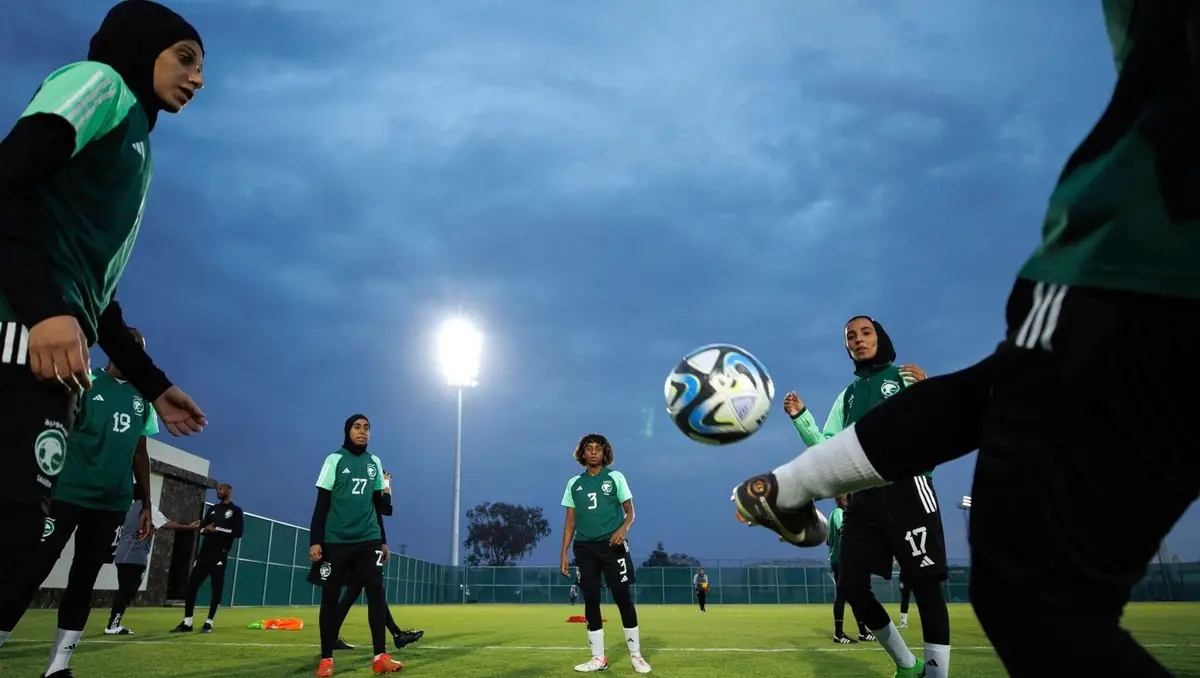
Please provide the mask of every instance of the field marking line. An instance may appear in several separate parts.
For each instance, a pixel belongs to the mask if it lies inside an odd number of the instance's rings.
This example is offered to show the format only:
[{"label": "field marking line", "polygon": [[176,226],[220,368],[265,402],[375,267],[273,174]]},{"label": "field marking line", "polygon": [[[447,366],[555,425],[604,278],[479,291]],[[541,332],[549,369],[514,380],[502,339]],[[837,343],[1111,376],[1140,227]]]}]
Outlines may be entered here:
[{"label": "field marking line", "polygon": [[[884,651],[881,647],[872,645],[868,647],[786,648],[691,648],[665,647],[647,648],[651,654],[663,652],[678,653],[705,653],[728,652],[754,654],[869,652]],[[426,650],[441,651],[514,651],[543,652],[587,652],[587,646],[443,646],[423,644],[405,647],[405,652]],[[270,648],[312,648],[319,646],[315,643],[262,643],[240,642],[201,642],[192,645],[203,646]],[[176,640],[122,640],[90,639],[85,637],[80,644],[149,645],[183,645],[188,641]],[[1142,645],[1147,648],[1200,648],[1200,644],[1180,644],[1164,643]],[[973,646],[951,646],[951,652],[962,651],[994,651],[992,646],[977,645]],[[10,639],[4,645],[16,643],[39,645],[52,644],[50,640]],[[913,650],[920,650],[923,646],[909,646]]]}]

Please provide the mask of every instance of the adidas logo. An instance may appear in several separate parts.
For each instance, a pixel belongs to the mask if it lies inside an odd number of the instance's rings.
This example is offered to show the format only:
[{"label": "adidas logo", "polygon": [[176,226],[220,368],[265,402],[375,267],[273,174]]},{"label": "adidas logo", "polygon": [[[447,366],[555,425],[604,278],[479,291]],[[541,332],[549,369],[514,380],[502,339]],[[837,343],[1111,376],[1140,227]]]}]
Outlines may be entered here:
[{"label": "adidas logo", "polygon": [[344,468],[342,473],[345,474],[350,473],[350,471],[348,468]]},{"label": "adidas logo", "polygon": [[926,666],[929,667],[933,667],[935,668],[940,667],[939,666],[935,660],[930,659],[926,661]]},{"label": "adidas logo", "polygon": [[582,486],[577,486],[575,489],[575,491],[582,491]]},{"label": "adidas logo", "polygon": [[101,394],[97,394],[91,399],[94,401],[99,401],[103,402],[104,400],[103,396]]},{"label": "adidas logo", "polygon": [[934,565],[934,563],[927,555],[923,557],[919,567],[923,568],[925,567]]}]

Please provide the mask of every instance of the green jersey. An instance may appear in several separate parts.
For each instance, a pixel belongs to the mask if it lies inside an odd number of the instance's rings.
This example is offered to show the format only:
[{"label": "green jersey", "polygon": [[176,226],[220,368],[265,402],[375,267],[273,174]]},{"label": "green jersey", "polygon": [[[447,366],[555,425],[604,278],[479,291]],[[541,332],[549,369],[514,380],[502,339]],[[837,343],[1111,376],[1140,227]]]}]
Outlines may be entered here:
[{"label": "green jersey", "polygon": [[1021,278],[1048,283],[1109,289],[1185,298],[1200,299],[1200,197],[1195,178],[1200,171],[1200,158],[1193,150],[1198,142],[1195,96],[1194,66],[1188,48],[1186,15],[1173,16],[1191,4],[1150,0],[1102,0],[1118,77],[1107,111],[1066,164],[1050,199],[1042,230],[1042,243],[1019,272]]},{"label": "green jersey", "polygon": [[[98,319],[111,300],[134,245],[140,224],[153,166],[149,138],[150,125],[145,112],[120,75],[108,65],[95,62],[79,62],[59,69],[46,79],[20,117],[42,114],[56,115],[72,125],[75,131],[75,150],[71,160],[35,189],[33,195],[40,224],[32,229],[55,264],[55,280],[91,345],[96,341]],[[0,321],[17,321],[9,304],[0,294]]]},{"label": "green jersey", "polygon": [[128,382],[115,378],[100,368],[92,372],[92,388],[80,396],[75,425],[67,440],[67,457],[53,494],[53,499],[93,509],[127,511],[133,499],[133,482],[132,463],[140,438],[157,434],[159,430],[155,410]]},{"label": "green jersey", "polygon": [[562,500],[562,506],[575,509],[575,542],[606,542],[625,520],[624,502],[633,498],[625,477],[621,472],[606,468],[593,476],[586,471],[568,481]]},{"label": "green jersey", "polygon": [[325,542],[331,544],[350,544],[382,540],[380,531],[374,499],[374,492],[384,490],[384,484],[381,461],[375,455],[365,452],[357,455],[340,448],[326,458],[315,486],[331,492],[331,502],[325,530]]},{"label": "green jersey", "polygon": [[[854,382],[841,392],[835,401],[823,429],[819,428],[812,413],[806,407],[793,421],[794,426],[808,447],[832,437],[860,419],[869,411],[911,384],[910,380],[903,377],[893,362],[882,365],[861,367],[856,370]],[[930,476],[932,472],[924,474]]]},{"label": "green jersey", "polygon": [[843,508],[839,506],[831,512],[828,523],[828,534],[826,543],[829,548],[828,560],[831,565],[837,565],[840,561],[841,534],[843,515]]}]

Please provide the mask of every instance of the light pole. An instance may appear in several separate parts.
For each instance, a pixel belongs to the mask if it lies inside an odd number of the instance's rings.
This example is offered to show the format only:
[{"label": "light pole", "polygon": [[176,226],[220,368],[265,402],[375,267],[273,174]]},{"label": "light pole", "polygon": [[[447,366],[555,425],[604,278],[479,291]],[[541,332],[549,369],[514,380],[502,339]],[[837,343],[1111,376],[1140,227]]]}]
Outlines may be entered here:
[{"label": "light pole", "polygon": [[972,504],[972,500],[970,496],[963,496],[960,502],[959,509],[963,511],[965,532],[969,541],[969,514]]},{"label": "light pole", "polygon": [[443,322],[437,336],[439,362],[448,385],[457,390],[457,413],[454,455],[453,510],[451,565],[457,567],[459,563],[459,545],[462,418],[464,389],[476,386],[482,354],[483,334],[467,317],[457,316]]}]

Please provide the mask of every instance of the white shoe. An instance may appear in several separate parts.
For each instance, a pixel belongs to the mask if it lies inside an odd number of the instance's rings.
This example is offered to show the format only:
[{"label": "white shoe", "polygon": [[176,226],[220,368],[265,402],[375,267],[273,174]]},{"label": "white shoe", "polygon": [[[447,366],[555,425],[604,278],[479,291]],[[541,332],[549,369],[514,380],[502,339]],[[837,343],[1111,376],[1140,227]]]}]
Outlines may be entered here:
[{"label": "white shoe", "polygon": [[647,674],[651,672],[651,667],[641,655],[631,655],[631,660],[632,666],[635,672],[641,674]]},{"label": "white shoe", "polygon": [[606,658],[593,657],[588,662],[575,666],[575,672],[595,672],[608,670],[609,664]]},{"label": "white shoe", "polygon": [[134,632],[127,628],[122,626],[118,626],[114,627],[107,627],[103,630],[105,635],[134,635]]},{"label": "white shoe", "polygon": [[909,625],[905,622],[901,622],[901,623],[898,627],[898,629],[907,629]]}]

